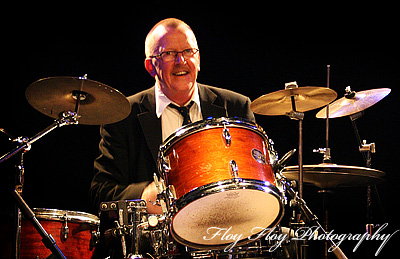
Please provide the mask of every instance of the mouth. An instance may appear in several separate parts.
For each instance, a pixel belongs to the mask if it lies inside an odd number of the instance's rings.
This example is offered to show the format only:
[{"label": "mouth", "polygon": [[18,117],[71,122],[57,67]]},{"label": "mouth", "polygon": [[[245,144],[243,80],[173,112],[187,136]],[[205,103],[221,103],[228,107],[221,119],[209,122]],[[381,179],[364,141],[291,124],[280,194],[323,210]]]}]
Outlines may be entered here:
[{"label": "mouth", "polygon": [[178,71],[176,72],[171,73],[175,76],[184,76],[190,73],[187,71]]}]

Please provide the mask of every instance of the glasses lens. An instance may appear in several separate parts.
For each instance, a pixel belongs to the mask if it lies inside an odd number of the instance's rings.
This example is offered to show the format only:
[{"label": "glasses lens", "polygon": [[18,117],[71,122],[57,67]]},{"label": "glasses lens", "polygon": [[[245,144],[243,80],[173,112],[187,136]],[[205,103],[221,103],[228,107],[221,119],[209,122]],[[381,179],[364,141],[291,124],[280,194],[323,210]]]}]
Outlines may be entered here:
[{"label": "glasses lens", "polygon": [[175,51],[166,51],[168,52],[164,52],[161,54],[161,58],[165,61],[170,61],[174,60],[177,54],[177,52]]},{"label": "glasses lens", "polygon": [[178,54],[178,53],[182,53],[182,55],[185,59],[188,58],[192,57],[198,50],[196,49],[187,49],[179,52],[177,51],[168,51],[164,52],[161,54],[161,58],[166,62],[175,60]]}]

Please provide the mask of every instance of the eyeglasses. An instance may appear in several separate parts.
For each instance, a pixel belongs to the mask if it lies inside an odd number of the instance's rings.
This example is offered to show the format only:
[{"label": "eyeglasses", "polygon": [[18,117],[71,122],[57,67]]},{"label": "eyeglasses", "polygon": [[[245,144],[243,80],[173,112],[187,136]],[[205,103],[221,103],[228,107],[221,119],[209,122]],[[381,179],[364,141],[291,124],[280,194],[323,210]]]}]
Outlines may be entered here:
[{"label": "eyeglasses", "polygon": [[173,61],[175,60],[179,53],[181,53],[184,58],[186,59],[191,57],[196,54],[199,50],[200,49],[192,48],[190,49],[186,49],[182,51],[164,51],[157,55],[149,56],[152,58],[161,58],[164,62],[168,62]]}]

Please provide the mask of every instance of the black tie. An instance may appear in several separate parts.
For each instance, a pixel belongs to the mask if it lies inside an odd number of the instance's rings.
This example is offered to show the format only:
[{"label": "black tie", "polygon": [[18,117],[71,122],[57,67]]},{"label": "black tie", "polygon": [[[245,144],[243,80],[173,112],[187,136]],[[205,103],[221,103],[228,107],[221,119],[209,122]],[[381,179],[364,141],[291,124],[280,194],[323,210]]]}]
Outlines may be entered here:
[{"label": "black tie", "polygon": [[179,111],[179,112],[183,117],[183,122],[182,126],[186,125],[192,122],[191,121],[189,114],[189,111],[191,107],[194,103],[194,101],[191,101],[187,106],[179,107],[171,103],[169,105],[170,107],[175,109]]}]

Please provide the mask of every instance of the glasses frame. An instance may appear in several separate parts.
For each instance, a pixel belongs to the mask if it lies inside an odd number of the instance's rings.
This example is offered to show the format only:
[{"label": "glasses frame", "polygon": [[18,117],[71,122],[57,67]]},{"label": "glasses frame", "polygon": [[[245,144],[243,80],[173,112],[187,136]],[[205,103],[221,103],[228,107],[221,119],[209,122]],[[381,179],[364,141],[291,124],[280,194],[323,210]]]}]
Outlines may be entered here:
[{"label": "glasses frame", "polygon": [[[165,61],[163,57],[164,54],[169,53],[167,52],[173,53],[174,59],[173,59],[174,61],[180,52],[184,58],[188,58],[193,56],[200,51],[196,48],[190,48],[180,51],[164,51],[159,54],[150,56],[148,57],[153,58],[159,58]],[[193,52],[189,57],[185,57],[184,52],[190,50]],[[172,59],[171,60],[172,62]]]}]

